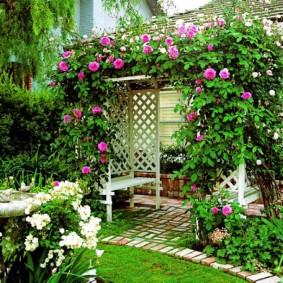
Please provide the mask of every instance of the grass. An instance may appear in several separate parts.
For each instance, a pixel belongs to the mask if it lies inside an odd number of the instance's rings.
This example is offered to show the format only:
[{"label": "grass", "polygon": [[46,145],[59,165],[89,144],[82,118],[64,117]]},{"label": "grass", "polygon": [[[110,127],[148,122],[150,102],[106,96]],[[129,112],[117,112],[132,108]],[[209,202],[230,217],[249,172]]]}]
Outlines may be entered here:
[{"label": "grass", "polygon": [[106,250],[100,260],[97,270],[98,276],[103,279],[105,283],[113,282],[114,283],[142,283],[146,282],[155,283],[203,283],[207,282],[212,283],[242,283],[247,281],[227,274],[222,271],[190,262],[188,261],[179,259],[157,252],[134,248],[127,246],[120,246],[100,244],[99,249]]}]

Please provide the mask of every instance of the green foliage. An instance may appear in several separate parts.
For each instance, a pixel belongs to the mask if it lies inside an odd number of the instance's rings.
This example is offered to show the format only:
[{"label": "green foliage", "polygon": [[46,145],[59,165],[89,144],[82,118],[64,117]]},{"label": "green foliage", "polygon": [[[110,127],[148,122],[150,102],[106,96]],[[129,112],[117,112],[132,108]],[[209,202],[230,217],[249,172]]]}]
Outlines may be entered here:
[{"label": "green foliage", "polygon": [[[12,1],[9,0],[0,2],[0,47],[1,51],[0,58],[0,71],[6,70],[10,72],[19,83],[27,74],[34,75],[45,69],[54,57],[55,51],[49,43],[49,39],[53,37],[56,29],[60,29],[61,35],[66,38],[67,33],[74,28],[74,24],[75,0],[60,1],[54,0],[46,1],[36,0],[28,1],[30,0]],[[18,63],[13,63],[14,60]]]},{"label": "green foliage", "polygon": [[185,151],[184,149],[174,145],[167,146],[161,145],[160,150],[160,172],[163,174],[173,174],[174,171],[178,171],[182,168],[185,161]]},{"label": "green foliage", "polygon": [[241,229],[234,228],[226,238],[222,241],[220,246],[214,247],[208,246],[203,250],[209,254],[214,254],[221,261],[228,262],[237,265],[242,265],[244,270],[249,270],[253,272],[257,270],[270,270],[280,272],[280,267],[278,270],[278,264],[282,251],[283,244],[276,236],[273,230],[260,218],[248,218],[246,219],[242,219],[242,225]]}]

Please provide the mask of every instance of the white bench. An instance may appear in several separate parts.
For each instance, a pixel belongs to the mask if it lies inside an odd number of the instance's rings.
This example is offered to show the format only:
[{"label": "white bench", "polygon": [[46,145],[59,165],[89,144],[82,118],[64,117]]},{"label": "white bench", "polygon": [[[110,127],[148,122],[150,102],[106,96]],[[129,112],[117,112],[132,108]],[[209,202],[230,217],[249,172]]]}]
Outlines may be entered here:
[{"label": "white bench", "polygon": [[[156,178],[138,177],[132,177],[130,174],[125,176],[111,178],[108,182],[103,183],[103,189],[100,190],[100,194],[106,196],[106,200],[100,201],[106,205],[107,215],[107,221],[110,222],[112,221],[112,196],[114,196],[116,191],[121,190],[125,190],[130,189],[130,207],[134,208],[134,188],[140,186],[147,189],[152,189],[156,191],[156,209],[160,209],[160,190],[163,190],[159,185],[159,183]],[[148,185],[145,187],[142,185]]]}]

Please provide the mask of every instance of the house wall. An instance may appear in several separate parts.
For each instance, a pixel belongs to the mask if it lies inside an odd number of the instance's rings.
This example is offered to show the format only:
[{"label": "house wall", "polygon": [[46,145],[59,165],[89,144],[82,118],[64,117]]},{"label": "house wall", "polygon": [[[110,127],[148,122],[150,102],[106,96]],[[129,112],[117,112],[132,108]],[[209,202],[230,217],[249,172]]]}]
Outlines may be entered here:
[{"label": "house wall", "polygon": [[[117,14],[110,15],[104,11],[102,4],[102,0],[77,0],[76,5],[76,19],[79,27],[79,31],[83,34],[90,35],[92,28],[96,28],[101,31],[113,31],[115,28],[117,23],[117,19],[122,16],[123,16],[123,12],[117,15]],[[141,4],[137,8],[141,15],[148,19],[150,19],[153,15],[146,1],[147,0],[142,0]]]}]

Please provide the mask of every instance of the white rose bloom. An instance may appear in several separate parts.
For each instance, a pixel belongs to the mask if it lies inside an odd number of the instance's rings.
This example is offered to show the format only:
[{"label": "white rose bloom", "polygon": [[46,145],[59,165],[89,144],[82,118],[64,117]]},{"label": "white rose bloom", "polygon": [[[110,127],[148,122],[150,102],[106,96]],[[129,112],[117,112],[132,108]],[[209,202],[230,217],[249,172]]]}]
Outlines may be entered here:
[{"label": "white rose bloom", "polygon": [[259,74],[257,72],[253,72],[252,75],[254,78],[258,77]]},{"label": "white rose bloom", "polygon": [[274,90],[270,90],[269,92],[270,96],[274,96],[275,95],[275,91]]},{"label": "white rose bloom", "polygon": [[88,37],[88,35],[84,34],[83,37],[85,39],[89,38]]},{"label": "white rose bloom", "polygon": [[279,135],[276,131],[273,136],[273,139],[276,140],[279,138]]},{"label": "white rose bloom", "polygon": [[267,70],[266,73],[267,75],[272,76],[273,75],[272,70]]},{"label": "white rose bloom", "polygon": [[257,160],[256,163],[257,165],[261,165],[262,164],[261,160]]}]

